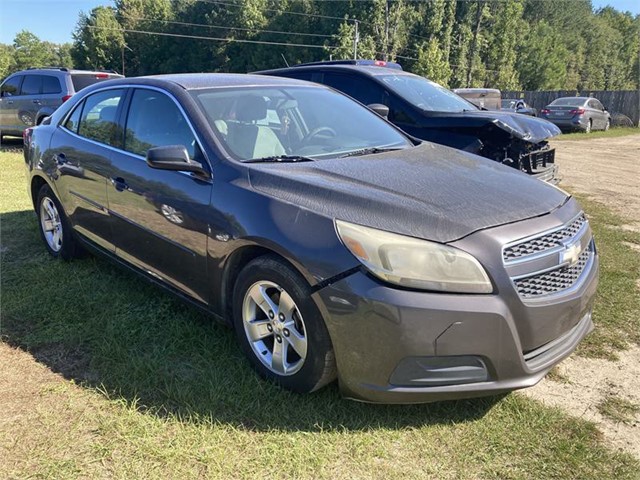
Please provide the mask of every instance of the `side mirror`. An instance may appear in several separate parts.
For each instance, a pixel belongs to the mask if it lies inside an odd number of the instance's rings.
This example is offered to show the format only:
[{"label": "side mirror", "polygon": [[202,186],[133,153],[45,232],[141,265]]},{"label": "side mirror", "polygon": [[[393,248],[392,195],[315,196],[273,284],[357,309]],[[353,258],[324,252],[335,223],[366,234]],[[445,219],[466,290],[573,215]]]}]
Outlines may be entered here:
[{"label": "side mirror", "polygon": [[146,160],[148,165],[152,168],[166,170],[193,172],[202,175],[206,175],[207,173],[203,166],[198,162],[191,160],[185,147],[181,145],[169,145],[151,148],[147,151]]},{"label": "side mirror", "polygon": [[368,108],[379,115],[380,116],[386,119],[388,118],[389,112],[389,108],[385,105],[377,103],[373,103],[375,104],[371,104],[367,105]]},{"label": "side mirror", "polygon": [[46,116],[40,123],[40,125],[50,125],[51,123],[51,118],[50,116]]}]

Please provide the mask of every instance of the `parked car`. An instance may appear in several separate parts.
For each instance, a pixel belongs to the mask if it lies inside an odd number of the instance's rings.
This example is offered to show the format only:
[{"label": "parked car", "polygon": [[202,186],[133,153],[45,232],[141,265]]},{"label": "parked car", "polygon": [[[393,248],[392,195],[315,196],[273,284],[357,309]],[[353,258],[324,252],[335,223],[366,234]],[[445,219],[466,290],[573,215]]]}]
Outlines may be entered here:
[{"label": "parked car", "polygon": [[0,139],[6,135],[21,136],[24,129],[28,127],[40,124],[42,120],[71,97],[76,92],[88,86],[101,81],[123,77],[113,72],[74,70],[61,67],[50,67],[46,68],[33,68],[16,72],[6,78],[0,86]]},{"label": "parked car", "polygon": [[529,105],[522,99],[502,99],[501,102],[501,110],[508,111],[531,116],[536,117],[537,115],[537,110]]},{"label": "parked car", "polygon": [[594,130],[609,130],[611,123],[611,116],[599,100],[591,97],[563,97],[555,100],[540,111],[541,117],[546,119],[552,122],[563,130],[580,130],[588,133]]},{"label": "parked car", "polygon": [[598,274],[598,257],[588,222],[577,201],[561,190],[479,156],[436,144],[417,141],[355,101],[324,86],[285,78],[226,74],[184,74],[115,80],[88,87],[63,105],[39,127],[26,129],[24,146],[29,185],[44,245],[52,256],[71,260],[81,248],[89,248],[125,265],[233,326],[242,349],[258,374],[296,392],[311,392],[337,378],[346,397],[375,402],[418,402],[493,394],[533,385],[569,354],[592,328],[591,312]]},{"label": "parked car", "polygon": [[445,88],[422,77],[402,71],[400,65],[389,62],[358,60],[344,60],[298,65],[294,67],[258,72],[262,74],[293,78],[321,83],[339,90],[384,115],[388,114],[389,120],[411,135],[419,138],[484,156],[552,183],[558,182],[554,148],[549,147],[548,139],[561,133],[556,126],[546,121],[506,112],[481,110],[471,103]]},{"label": "parked car", "polygon": [[458,88],[453,90],[453,92],[472,103],[480,109],[493,110],[501,110],[501,91],[497,89],[481,88]]}]

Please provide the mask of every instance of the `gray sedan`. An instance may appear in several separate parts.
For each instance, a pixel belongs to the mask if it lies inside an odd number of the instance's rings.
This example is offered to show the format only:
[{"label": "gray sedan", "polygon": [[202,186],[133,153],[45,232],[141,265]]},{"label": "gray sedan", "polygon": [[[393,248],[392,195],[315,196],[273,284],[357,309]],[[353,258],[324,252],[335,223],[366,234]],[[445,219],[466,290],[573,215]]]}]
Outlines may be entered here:
[{"label": "gray sedan", "polygon": [[588,133],[592,130],[608,130],[611,124],[611,116],[599,100],[589,97],[563,97],[555,100],[540,111],[540,116],[552,122],[563,130],[581,130]]}]

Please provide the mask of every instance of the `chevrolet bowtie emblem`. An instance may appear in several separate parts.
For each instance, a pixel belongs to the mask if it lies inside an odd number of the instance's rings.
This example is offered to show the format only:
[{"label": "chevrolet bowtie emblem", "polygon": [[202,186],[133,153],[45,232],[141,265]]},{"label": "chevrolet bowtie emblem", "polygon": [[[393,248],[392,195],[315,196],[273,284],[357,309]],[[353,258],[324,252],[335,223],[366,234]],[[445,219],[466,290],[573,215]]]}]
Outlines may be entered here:
[{"label": "chevrolet bowtie emblem", "polygon": [[571,266],[578,262],[581,252],[581,243],[575,243],[573,244],[567,245],[565,250],[561,252],[560,257],[561,255],[561,263],[567,263]]}]

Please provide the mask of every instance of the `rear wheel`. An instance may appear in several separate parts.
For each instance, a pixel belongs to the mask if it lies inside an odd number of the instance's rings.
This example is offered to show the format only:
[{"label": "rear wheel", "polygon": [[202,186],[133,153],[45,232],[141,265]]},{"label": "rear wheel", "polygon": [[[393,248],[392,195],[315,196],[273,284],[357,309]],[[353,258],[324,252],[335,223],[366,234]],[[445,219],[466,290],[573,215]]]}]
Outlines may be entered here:
[{"label": "rear wheel", "polygon": [[56,258],[60,257],[67,260],[81,256],[82,250],[75,240],[70,224],[59,202],[48,185],[43,185],[39,191],[37,199],[37,213],[39,221],[40,233],[47,249],[52,256]]},{"label": "rear wheel", "polygon": [[233,306],[234,327],[239,343],[256,371],[262,376],[290,390],[303,393],[317,390],[336,378],[335,359],[329,335],[320,312],[311,298],[309,286],[301,275],[278,257],[268,255],[250,262],[240,273],[234,289]]}]

